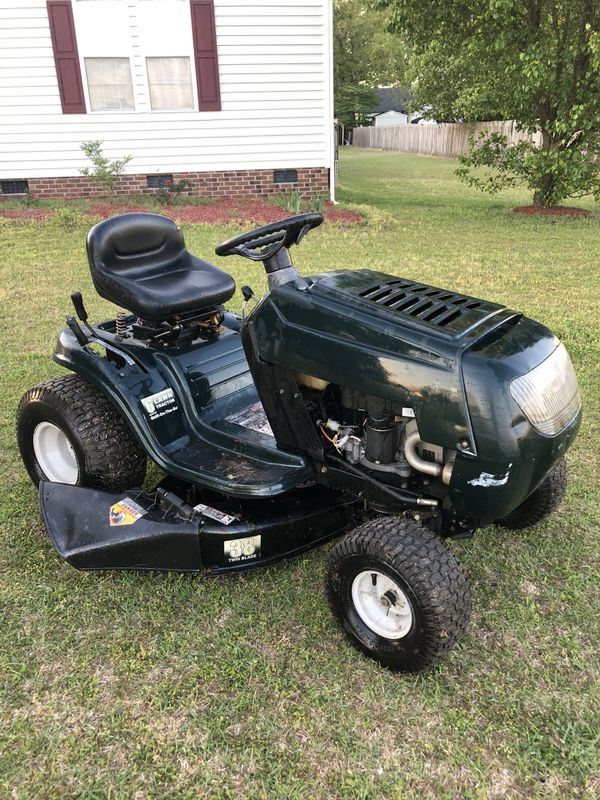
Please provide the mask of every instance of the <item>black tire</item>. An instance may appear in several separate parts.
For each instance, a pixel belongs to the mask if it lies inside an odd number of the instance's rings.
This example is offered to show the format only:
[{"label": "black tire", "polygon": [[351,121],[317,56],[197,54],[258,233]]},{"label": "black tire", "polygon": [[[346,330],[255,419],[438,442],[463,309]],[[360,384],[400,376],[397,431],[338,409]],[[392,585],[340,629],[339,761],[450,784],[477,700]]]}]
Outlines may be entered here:
[{"label": "black tire", "polygon": [[[406,672],[420,672],[442,660],[465,632],[470,618],[471,602],[468,584],[460,563],[441,539],[411,520],[385,516],[369,522],[357,528],[337,543],[330,556],[326,571],[326,591],[330,607],[352,644],[368,656],[390,669]],[[393,581],[402,591],[410,606],[409,630],[399,638],[389,638],[376,632],[365,622],[353,600],[352,587],[358,576],[372,569]]]},{"label": "black tire", "polygon": [[568,471],[566,462],[563,458],[555,466],[540,485],[532,494],[507,516],[497,521],[496,524],[511,530],[520,530],[528,528],[538,523],[555,511],[563,499],[566,491],[568,480]]},{"label": "black tire", "polygon": [[34,450],[33,437],[36,427],[43,422],[52,423],[65,434],[75,454],[78,472],[76,484],[116,491],[141,486],[146,470],[146,456],[120,414],[105,396],[80,376],[71,374],[49,380],[29,390],[20,401],[17,411],[17,439],[24,464],[34,484],[48,479],[38,461]]}]

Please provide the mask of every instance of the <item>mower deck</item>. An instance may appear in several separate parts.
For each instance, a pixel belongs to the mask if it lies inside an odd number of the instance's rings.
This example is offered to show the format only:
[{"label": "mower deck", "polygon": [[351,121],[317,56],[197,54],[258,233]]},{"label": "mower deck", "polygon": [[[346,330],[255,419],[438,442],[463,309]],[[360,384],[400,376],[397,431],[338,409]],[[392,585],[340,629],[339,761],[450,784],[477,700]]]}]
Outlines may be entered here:
[{"label": "mower deck", "polygon": [[146,570],[218,573],[243,570],[264,565],[309,549],[343,532],[352,522],[357,505],[355,498],[317,486],[310,486],[268,499],[241,499],[227,498],[214,492],[195,490],[167,479],[151,493],[137,489],[116,493],[57,483],[41,482],[39,492],[42,517],[55,547],[64,560],[80,570]]}]

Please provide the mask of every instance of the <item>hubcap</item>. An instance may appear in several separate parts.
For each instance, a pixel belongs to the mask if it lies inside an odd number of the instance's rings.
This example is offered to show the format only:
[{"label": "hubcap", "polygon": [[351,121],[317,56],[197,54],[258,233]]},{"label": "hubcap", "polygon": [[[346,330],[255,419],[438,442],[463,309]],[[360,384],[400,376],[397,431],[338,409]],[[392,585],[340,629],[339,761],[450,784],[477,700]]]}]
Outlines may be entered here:
[{"label": "hubcap", "polygon": [[407,635],[413,625],[413,614],[411,605],[407,596],[397,583],[386,575],[376,570],[368,570],[358,573],[353,581],[351,590],[352,600],[356,610],[362,621],[375,633],[387,639],[399,639]]},{"label": "hubcap", "polygon": [[33,433],[33,448],[36,459],[43,473],[49,481],[70,484],[76,484],[79,476],[79,470],[76,456],[73,448],[67,436],[59,427],[49,422],[41,422],[36,427]]}]

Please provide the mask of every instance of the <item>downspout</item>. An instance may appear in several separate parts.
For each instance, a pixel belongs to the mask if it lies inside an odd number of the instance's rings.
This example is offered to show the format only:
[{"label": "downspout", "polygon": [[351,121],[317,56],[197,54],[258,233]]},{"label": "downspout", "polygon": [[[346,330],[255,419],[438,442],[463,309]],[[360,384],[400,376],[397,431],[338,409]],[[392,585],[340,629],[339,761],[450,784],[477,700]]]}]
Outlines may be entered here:
[{"label": "downspout", "polygon": [[325,0],[326,4],[327,24],[327,38],[329,50],[327,85],[328,91],[327,109],[326,114],[328,132],[329,150],[329,196],[331,201],[336,205],[335,192],[335,160],[336,148],[335,131],[333,122],[334,118],[334,96],[333,73],[333,0]]}]

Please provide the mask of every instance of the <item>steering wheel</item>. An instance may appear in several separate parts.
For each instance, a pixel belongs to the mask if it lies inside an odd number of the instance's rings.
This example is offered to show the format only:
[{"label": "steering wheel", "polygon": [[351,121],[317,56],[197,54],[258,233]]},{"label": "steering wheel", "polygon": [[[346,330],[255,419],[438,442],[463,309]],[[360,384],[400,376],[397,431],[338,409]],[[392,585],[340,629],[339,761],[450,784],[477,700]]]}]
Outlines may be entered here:
[{"label": "steering wheel", "polygon": [[234,237],[222,243],[215,248],[216,254],[220,256],[239,255],[254,261],[264,261],[272,257],[283,248],[288,248],[294,244],[298,244],[310,230],[319,226],[324,221],[323,214],[311,212],[297,215],[260,227]]}]

